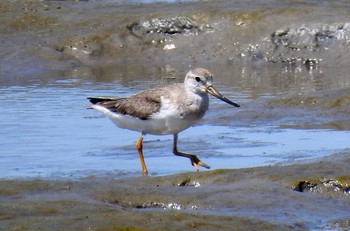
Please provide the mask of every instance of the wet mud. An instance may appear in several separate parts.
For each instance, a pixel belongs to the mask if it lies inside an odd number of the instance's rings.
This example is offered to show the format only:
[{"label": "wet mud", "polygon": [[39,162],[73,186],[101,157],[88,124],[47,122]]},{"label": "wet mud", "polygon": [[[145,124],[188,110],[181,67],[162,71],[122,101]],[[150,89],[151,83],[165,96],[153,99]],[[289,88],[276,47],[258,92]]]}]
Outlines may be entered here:
[{"label": "wet mud", "polygon": [[[246,126],[252,123],[255,124],[267,124],[286,128],[309,129],[321,129],[344,130],[350,130],[350,120],[347,115],[350,113],[350,99],[348,95],[348,89],[323,89],[325,90],[296,94],[290,94],[288,93],[274,98],[260,99],[245,106],[246,110],[237,112],[235,116],[237,119],[236,124],[240,124]],[[224,116],[220,118],[220,122],[224,123],[226,117]]]},{"label": "wet mud", "polygon": [[[246,128],[268,126],[274,128],[350,130],[349,66],[350,22],[348,1],[253,1],[250,5],[243,1],[190,1],[153,3],[116,1],[11,1],[0,1],[0,41],[1,45],[0,82],[2,100],[10,107],[14,105],[15,116],[38,110],[33,123],[29,117],[16,119],[11,113],[3,121],[29,121],[29,127],[25,127],[31,136],[22,139],[24,145],[36,141],[45,152],[59,154],[68,150],[60,147],[68,147],[82,155],[94,156],[96,152],[81,153],[76,150],[96,141],[92,134],[85,141],[71,141],[77,138],[77,132],[67,133],[74,126],[82,135],[88,125],[62,119],[74,116],[79,119],[92,117],[80,111],[93,88],[99,94],[103,90],[111,94],[110,84],[126,87],[128,91],[182,81],[185,73],[194,66],[206,67],[217,76],[216,83],[225,90],[224,94],[242,104],[240,111],[233,112],[219,104],[214,104],[204,120],[210,124]],[[220,169],[204,172],[188,172],[173,175],[144,177],[92,174],[72,180],[57,176],[53,179],[36,177],[0,178],[0,230],[179,230],[183,229],[212,230],[350,230],[349,169],[349,149],[340,152],[318,159],[254,168],[232,169]],[[51,134],[50,146],[34,139],[38,126],[40,133],[57,128],[57,117],[62,125],[64,139]],[[1,129],[1,135],[12,138],[17,147],[18,129],[6,123],[6,130]],[[58,97],[69,94],[70,99],[55,101],[46,108],[47,115],[40,110],[41,101]],[[105,158],[116,151],[108,146]],[[6,156],[10,160],[22,153],[11,153]],[[13,143],[1,140],[3,148]],[[58,141],[58,152],[52,151]],[[36,154],[24,149],[26,153]]]},{"label": "wet mud", "polygon": [[346,230],[350,228],[350,212],[349,191],[350,179],[348,173],[348,167],[350,163],[349,152],[344,152],[303,163],[286,166],[273,166],[232,170],[226,169],[203,172],[186,173],[168,176],[136,177],[116,179],[112,176],[101,177],[89,176],[78,181],[56,180],[1,180],[0,199],[0,222],[3,230],[60,230],[64,229],[85,230],[161,230],[195,229],[202,230]]},{"label": "wet mud", "polygon": [[[117,1],[110,1],[104,4],[92,1],[26,1],[18,7],[18,1],[7,1],[0,4],[3,37],[2,42],[6,59],[1,65],[3,74],[11,76],[10,63],[18,68],[17,75],[37,75],[51,69],[62,71],[83,66],[91,68],[108,63],[115,65],[133,64],[137,61],[142,65],[150,65],[160,68],[167,64],[173,67],[183,66],[214,65],[243,65],[248,67],[254,65],[264,68],[271,64],[292,71],[313,71],[316,76],[321,70],[325,71],[323,67],[332,67],[346,64],[348,57],[349,38],[348,9],[340,2],[329,3],[327,7],[310,1],[299,1],[289,5],[277,4],[273,1],[268,1],[264,4],[257,2],[251,5],[242,5],[238,2],[222,1],[218,3],[204,2],[189,2],[169,4],[165,3],[144,4],[135,2],[130,4],[124,4]],[[298,15],[304,15],[302,22]],[[33,73],[24,70],[32,69]]]}]

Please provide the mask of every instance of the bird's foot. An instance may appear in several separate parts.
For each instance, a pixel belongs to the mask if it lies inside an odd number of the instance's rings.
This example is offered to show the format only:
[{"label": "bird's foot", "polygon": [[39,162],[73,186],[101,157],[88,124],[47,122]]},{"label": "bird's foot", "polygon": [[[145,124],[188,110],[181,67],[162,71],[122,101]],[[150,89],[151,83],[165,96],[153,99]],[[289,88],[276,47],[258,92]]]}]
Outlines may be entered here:
[{"label": "bird's foot", "polygon": [[200,160],[197,156],[193,155],[192,154],[190,158],[191,160],[191,164],[195,167],[196,171],[199,171],[199,167],[203,167],[209,169],[210,169],[210,166],[201,161]]}]

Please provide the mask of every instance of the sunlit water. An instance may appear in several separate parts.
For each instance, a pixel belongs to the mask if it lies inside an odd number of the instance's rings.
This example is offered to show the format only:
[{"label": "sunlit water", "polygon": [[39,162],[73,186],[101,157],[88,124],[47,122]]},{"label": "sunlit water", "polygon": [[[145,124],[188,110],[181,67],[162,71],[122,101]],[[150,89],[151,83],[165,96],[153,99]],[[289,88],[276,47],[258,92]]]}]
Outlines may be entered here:
[{"label": "sunlit water", "polygon": [[[117,176],[140,175],[141,167],[135,146],[139,133],[118,128],[107,119],[94,110],[89,110],[85,107],[88,103],[85,97],[93,95],[111,95],[126,96],[142,89],[122,86],[118,83],[82,83],[78,80],[65,80],[43,85],[13,86],[0,88],[0,96],[2,108],[0,115],[0,178],[30,178],[34,177],[55,178],[78,178],[90,175],[99,175],[112,174]],[[199,158],[214,169],[225,168],[240,168],[278,164],[324,156],[348,148],[349,131],[315,130],[301,130],[285,129],[269,126],[257,126],[245,127],[223,126],[214,123],[211,118],[207,116],[197,126],[187,129],[179,135],[179,150],[198,154]],[[172,136],[157,136],[147,135],[144,142],[144,151],[146,163],[151,175],[162,175],[190,171],[195,171],[188,159],[174,156],[172,152]],[[210,110],[215,110],[217,106],[223,107],[220,101],[212,98]]]}]

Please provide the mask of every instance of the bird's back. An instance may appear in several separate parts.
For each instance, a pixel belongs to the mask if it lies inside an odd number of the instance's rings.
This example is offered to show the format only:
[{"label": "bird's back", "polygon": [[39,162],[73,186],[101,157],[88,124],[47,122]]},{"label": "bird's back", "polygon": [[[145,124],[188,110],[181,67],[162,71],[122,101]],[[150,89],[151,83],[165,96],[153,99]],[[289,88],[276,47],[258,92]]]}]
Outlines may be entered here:
[{"label": "bird's back", "polygon": [[202,118],[208,108],[208,96],[206,95],[188,94],[183,83],[175,83],[163,87],[146,90],[135,94],[125,98],[97,97],[90,97],[88,98],[92,104],[92,109],[93,108],[103,113],[117,125],[120,127],[152,134],[175,134],[189,127]]}]

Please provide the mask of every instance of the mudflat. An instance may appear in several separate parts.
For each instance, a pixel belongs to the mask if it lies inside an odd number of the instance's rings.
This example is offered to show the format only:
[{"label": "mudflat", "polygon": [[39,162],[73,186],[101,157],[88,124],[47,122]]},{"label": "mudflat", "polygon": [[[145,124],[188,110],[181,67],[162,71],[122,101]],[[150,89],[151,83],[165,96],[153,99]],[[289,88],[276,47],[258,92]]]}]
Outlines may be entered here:
[{"label": "mudflat", "polygon": [[89,176],[76,181],[62,180],[43,180],[39,179],[23,180],[1,180],[0,201],[0,222],[3,230],[170,230],[188,229],[209,230],[343,230],[350,228],[349,217],[350,208],[349,195],[350,191],[348,169],[350,163],[349,152],[336,154],[317,160],[285,166],[274,166],[240,169],[224,169],[205,172],[195,172],[164,176],[120,178],[116,179],[112,176],[101,177]]},{"label": "mudflat", "polygon": [[[349,68],[350,10],[347,1],[249,1],[183,1],[179,2],[119,1],[25,1],[0,1],[1,42],[0,83],[0,96],[4,111],[0,115],[0,230],[177,230],[186,229],[209,230],[350,230],[349,151],[346,140],[350,126]],[[182,149],[200,153],[199,158],[209,159],[213,170],[202,172],[192,172],[170,154],[171,141],[162,138],[148,142],[146,160],[152,167],[151,176],[140,177],[138,158],[133,145],[137,136],[116,128],[85,109],[86,97],[96,95],[126,96],[143,89],[169,83],[183,81],[184,74],[193,67],[205,67],[215,74],[218,87],[229,97],[241,104],[241,109],[234,111],[214,101],[204,120],[199,127],[189,129],[181,145]],[[263,166],[242,168],[248,159]],[[274,140],[262,140],[255,135],[262,133],[266,136],[274,134]],[[313,130],[306,138],[295,131],[303,132]],[[234,165],[239,158],[240,164]]]}]

